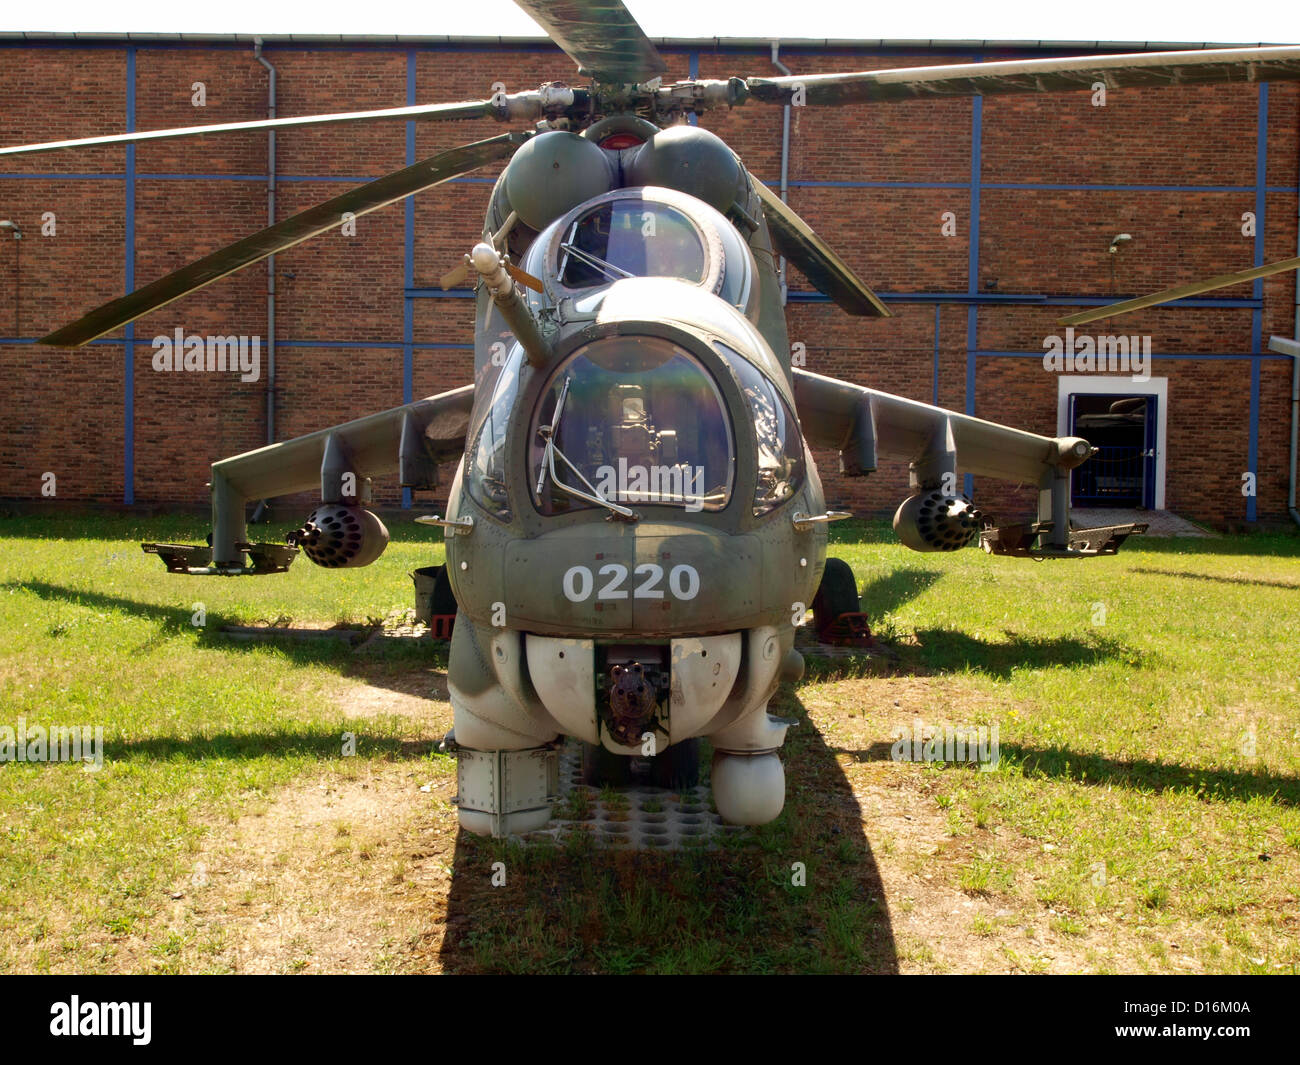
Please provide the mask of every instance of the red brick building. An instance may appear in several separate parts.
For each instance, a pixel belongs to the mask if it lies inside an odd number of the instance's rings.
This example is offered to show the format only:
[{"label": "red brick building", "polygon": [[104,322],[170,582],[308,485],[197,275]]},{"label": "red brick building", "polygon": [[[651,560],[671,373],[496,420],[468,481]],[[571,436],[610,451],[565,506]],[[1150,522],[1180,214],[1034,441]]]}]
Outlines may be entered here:
[{"label": "red brick building", "polygon": [[[1111,90],[1102,105],[1088,93],[791,109],[789,201],[889,303],[892,320],[851,319],[790,273],[790,337],[806,347],[808,368],[1051,435],[1094,423],[1115,398],[1134,397],[1150,428],[1137,491],[1142,501],[1216,523],[1286,518],[1291,360],[1268,352],[1269,334],[1295,335],[1296,277],[1290,273],[1079,330],[1151,337],[1150,382],[1136,383],[1126,374],[1056,374],[1043,368],[1044,341],[1071,310],[1296,255],[1300,85],[1281,84]],[[21,226],[22,240],[0,229],[0,500],[41,501],[44,474],[55,473],[59,503],[202,504],[210,461],[264,444],[267,430],[266,350],[257,382],[229,374],[156,373],[151,337],[184,332],[268,336],[265,264],[253,266],[77,352],[37,347],[31,339],[266,224],[268,135],[241,134],[18,157],[0,164],[0,216]],[[472,304],[466,292],[441,293],[435,282],[477,239],[495,167],[357,220],[355,236],[333,233],[275,258],[275,437],[283,439],[471,381]],[[15,144],[112,132],[265,118],[269,79],[248,38],[88,38],[0,37],[0,143]],[[267,39],[281,116],[485,97],[498,80],[514,91],[573,76],[573,63],[548,42],[488,39]],[[489,121],[401,123],[280,132],[275,170],[279,219],[374,176],[503,129]],[[1133,45],[1016,47],[804,43],[782,47],[780,60],[798,74],[1131,49]],[[701,117],[763,182],[780,183],[782,109],[755,103]],[[663,41],[670,79],[775,73],[768,42]],[[891,511],[906,492],[906,470],[892,466],[863,481],[840,481],[831,455],[820,456],[829,494],[863,513]],[[976,499],[1007,519],[1029,506],[1027,493],[976,482]],[[394,484],[375,485],[381,505],[401,501]],[[1243,495],[1244,473],[1257,474],[1258,496]]]}]

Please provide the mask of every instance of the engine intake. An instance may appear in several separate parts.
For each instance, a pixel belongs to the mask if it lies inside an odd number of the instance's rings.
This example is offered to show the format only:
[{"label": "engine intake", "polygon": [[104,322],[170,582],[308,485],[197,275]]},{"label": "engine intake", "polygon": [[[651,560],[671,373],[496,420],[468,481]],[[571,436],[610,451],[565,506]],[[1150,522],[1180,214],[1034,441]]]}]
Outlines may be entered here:
[{"label": "engine intake", "polygon": [[287,541],[298,546],[314,564],[329,568],[345,568],[369,565],[381,555],[389,542],[389,531],[375,514],[360,507],[330,503],[319,506],[311,513],[302,527],[289,534]]},{"label": "engine intake", "polygon": [[936,489],[908,497],[899,507],[893,519],[893,528],[904,545],[916,551],[954,551],[968,545],[979,533],[983,518],[983,514],[966,499],[948,495]]}]

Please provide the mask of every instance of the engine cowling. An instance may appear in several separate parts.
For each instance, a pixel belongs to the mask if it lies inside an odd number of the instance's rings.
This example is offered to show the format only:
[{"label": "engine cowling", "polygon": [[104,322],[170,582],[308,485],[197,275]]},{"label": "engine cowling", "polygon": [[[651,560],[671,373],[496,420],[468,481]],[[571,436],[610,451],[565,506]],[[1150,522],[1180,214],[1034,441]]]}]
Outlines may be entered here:
[{"label": "engine cowling", "polygon": [[979,533],[983,517],[982,513],[966,499],[948,495],[936,489],[908,497],[899,507],[893,519],[893,528],[903,544],[911,549],[924,552],[957,550],[969,544]]},{"label": "engine cowling", "polygon": [[384,551],[389,541],[389,532],[377,515],[360,507],[329,503],[320,505],[312,512],[302,527],[290,535],[289,540],[297,545],[314,564],[329,568],[344,568],[365,566],[375,561]]}]

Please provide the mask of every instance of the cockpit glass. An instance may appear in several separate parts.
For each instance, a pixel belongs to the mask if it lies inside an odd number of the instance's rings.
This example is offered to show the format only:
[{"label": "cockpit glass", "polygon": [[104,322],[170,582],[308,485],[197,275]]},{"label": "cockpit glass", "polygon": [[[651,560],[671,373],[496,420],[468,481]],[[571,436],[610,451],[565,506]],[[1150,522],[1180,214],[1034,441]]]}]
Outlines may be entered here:
[{"label": "cockpit glass", "polygon": [[535,501],[541,514],[554,515],[591,507],[630,508],[645,505],[669,505],[696,512],[722,510],[730,498],[734,466],[734,452],[729,420],[714,380],[697,360],[670,342],[660,338],[623,335],[593,342],[576,352],[560,366],[540,400],[532,425],[530,461]]},{"label": "cockpit glass", "polygon": [[488,512],[506,523],[512,520],[505,468],[505,447],[511,412],[514,406],[519,383],[519,371],[523,361],[523,350],[516,345],[498,376],[490,407],[465,457],[465,482],[469,495]]},{"label": "cockpit glass", "polygon": [[629,198],[602,203],[577,219],[566,232],[559,248],[560,282],[571,290],[601,285],[627,277],[672,277],[699,284],[705,278],[707,265],[705,245],[691,220],[680,211],[664,204]]},{"label": "cockpit glass", "polygon": [[754,429],[758,468],[753,511],[756,516],[764,514],[794,495],[803,482],[806,472],[802,439],[797,420],[774,384],[749,362],[726,346],[718,344],[736,373],[750,408]]}]

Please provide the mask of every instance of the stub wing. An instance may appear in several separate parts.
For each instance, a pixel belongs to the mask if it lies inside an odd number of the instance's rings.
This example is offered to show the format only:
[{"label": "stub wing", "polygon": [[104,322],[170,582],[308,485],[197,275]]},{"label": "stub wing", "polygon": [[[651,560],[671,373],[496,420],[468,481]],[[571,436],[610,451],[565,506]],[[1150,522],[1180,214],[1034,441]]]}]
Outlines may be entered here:
[{"label": "stub wing", "polygon": [[981,531],[981,543],[989,552],[1029,557],[1085,557],[1114,553],[1127,535],[1145,531],[1146,525],[1117,526],[1094,530],[1071,530],[1069,516],[1069,474],[1093,454],[1093,447],[1078,437],[1047,437],[854,384],[795,369],[794,390],[799,419],[809,445],[839,450],[844,474],[861,477],[875,469],[880,456],[908,461],[913,493],[937,492],[946,497],[958,496],[957,478],[966,472],[1019,484],[1034,485],[1040,493],[1036,520],[999,529],[990,526]]},{"label": "stub wing", "polygon": [[[469,385],[213,463],[211,484],[213,525],[211,549],[147,543],[144,550],[159,554],[174,572],[233,575],[284,571],[292,559],[292,547],[246,543],[245,506],[250,501],[319,488],[321,503],[367,502],[370,477],[396,472],[400,486],[421,489],[436,488],[436,466],[459,456],[464,450],[475,386]],[[245,554],[252,556],[252,566],[245,565]]]}]

